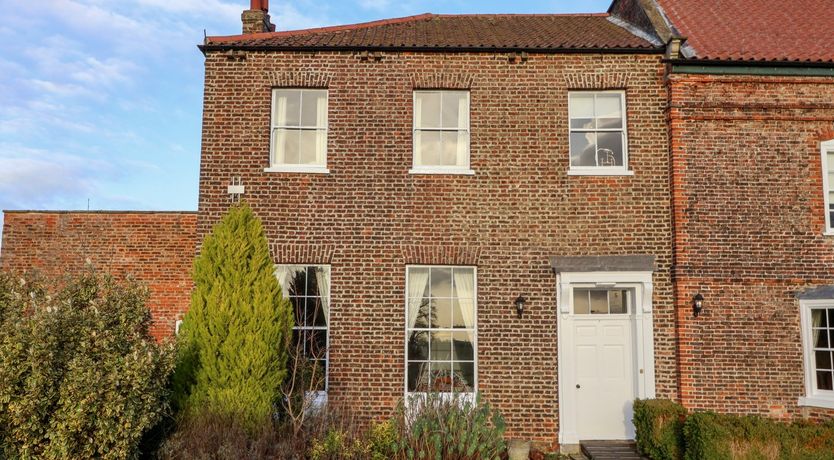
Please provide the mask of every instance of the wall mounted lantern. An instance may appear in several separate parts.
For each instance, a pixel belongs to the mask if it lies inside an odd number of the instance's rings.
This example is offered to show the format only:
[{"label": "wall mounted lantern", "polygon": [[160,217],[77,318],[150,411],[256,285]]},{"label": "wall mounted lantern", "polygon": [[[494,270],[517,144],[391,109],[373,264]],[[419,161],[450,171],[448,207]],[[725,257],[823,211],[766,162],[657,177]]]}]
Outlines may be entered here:
[{"label": "wall mounted lantern", "polygon": [[693,301],[693,313],[694,317],[698,317],[703,309],[703,303],[704,299],[703,295],[699,292],[694,296]]},{"label": "wall mounted lantern", "polygon": [[515,300],[514,303],[518,318],[522,318],[526,301],[528,300],[520,294]]}]

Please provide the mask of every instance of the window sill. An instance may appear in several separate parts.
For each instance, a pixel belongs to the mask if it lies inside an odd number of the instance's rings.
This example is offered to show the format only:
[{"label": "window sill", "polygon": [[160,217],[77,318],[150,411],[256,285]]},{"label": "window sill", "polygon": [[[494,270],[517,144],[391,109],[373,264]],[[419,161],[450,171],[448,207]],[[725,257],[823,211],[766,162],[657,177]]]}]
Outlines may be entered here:
[{"label": "window sill", "polygon": [[819,407],[820,408],[834,409],[834,397],[822,396],[814,396],[812,397],[800,397],[798,403],[799,406]]},{"label": "window sill", "polygon": [[475,175],[475,171],[471,169],[459,168],[413,168],[409,170],[409,174],[416,175],[466,175],[473,176]]},{"label": "window sill", "polygon": [[618,169],[570,169],[566,172],[568,176],[634,176],[634,170]]},{"label": "window sill", "polygon": [[834,229],[828,229],[830,230],[826,230],[822,233],[823,235],[824,236],[834,236]]},{"label": "window sill", "polygon": [[328,174],[331,172],[326,167],[320,166],[290,166],[285,165],[281,166],[274,166],[264,169],[264,172],[277,173],[301,173],[324,174]]}]

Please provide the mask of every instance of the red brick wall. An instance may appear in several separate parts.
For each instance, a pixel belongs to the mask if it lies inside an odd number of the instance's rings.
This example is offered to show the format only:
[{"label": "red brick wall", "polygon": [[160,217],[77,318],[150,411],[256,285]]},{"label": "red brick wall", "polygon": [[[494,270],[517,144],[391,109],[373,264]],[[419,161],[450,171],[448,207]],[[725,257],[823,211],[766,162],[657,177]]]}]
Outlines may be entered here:
[{"label": "red brick wall", "polygon": [[[824,411],[798,408],[797,399],[805,393],[798,303],[793,294],[810,286],[834,284],[834,236],[824,236],[824,211],[819,141],[834,138],[834,78],[810,78],[674,75],[670,79],[673,180],[676,249],[675,262],[676,299],[680,336],[681,399],[686,406],[736,413],[753,413],[778,417],[821,416]],[[691,298],[699,291],[706,297],[704,315],[692,318]]]},{"label": "red brick wall", "polygon": [[[671,257],[671,212],[663,66],[658,55],[530,55],[528,62],[509,63],[506,54],[383,53],[381,62],[361,60],[352,53],[323,52],[312,53],[248,52],[244,61],[215,52],[207,55],[198,233],[203,236],[229,206],[226,187],[234,176],[242,177],[248,201],[263,221],[277,263],[331,263],[332,271],[330,401],[353,404],[361,416],[378,418],[388,414],[404,392],[405,264],[473,264],[478,266],[478,386],[483,395],[506,414],[510,435],[556,444],[558,428],[555,278],[547,258],[554,255],[601,255],[654,254],[658,261],[654,284],[657,384],[659,396],[676,397],[675,329],[670,271]],[[568,177],[567,97],[569,88],[611,89],[627,88],[630,166],[636,174],[629,177]],[[412,91],[416,85],[471,88],[472,176],[408,175],[412,162]],[[269,161],[270,94],[272,85],[296,86],[326,82],[329,92],[328,174],[264,173]],[[512,302],[522,292],[530,299],[523,319],[516,318]]]},{"label": "red brick wall", "polygon": [[0,271],[22,272],[34,269],[47,277],[59,277],[67,273],[84,269],[88,266],[121,277],[129,275],[148,286],[150,293],[149,304],[153,317],[151,332],[158,340],[173,333],[176,320],[180,319],[189,306],[192,283],[190,273],[196,247],[196,213],[173,212],[4,212],[3,242],[0,257]]}]

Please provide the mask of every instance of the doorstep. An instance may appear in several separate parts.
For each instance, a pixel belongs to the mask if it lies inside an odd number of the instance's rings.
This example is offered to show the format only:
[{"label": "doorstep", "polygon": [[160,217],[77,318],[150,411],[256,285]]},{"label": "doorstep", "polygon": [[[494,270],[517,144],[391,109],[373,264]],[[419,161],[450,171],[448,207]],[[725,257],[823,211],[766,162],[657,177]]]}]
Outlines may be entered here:
[{"label": "doorstep", "polygon": [[634,441],[580,441],[581,452],[590,460],[642,460],[648,458],[641,456]]}]

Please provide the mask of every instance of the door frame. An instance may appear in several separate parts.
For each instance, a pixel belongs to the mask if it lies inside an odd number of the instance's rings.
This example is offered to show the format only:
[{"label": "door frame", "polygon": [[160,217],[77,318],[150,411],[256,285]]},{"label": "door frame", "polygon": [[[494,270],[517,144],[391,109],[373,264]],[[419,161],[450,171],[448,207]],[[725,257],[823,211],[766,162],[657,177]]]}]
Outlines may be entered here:
[{"label": "door frame", "polygon": [[572,295],[574,287],[584,286],[632,288],[635,292],[631,315],[633,327],[634,356],[636,385],[637,398],[655,398],[654,337],[652,303],[653,285],[651,271],[636,271],[620,272],[606,271],[604,272],[569,272],[557,273],[557,324],[558,344],[557,348],[558,366],[559,439],[560,445],[577,445],[580,440],[577,431],[577,403],[569,389],[571,383],[575,381],[574,367]]}]

